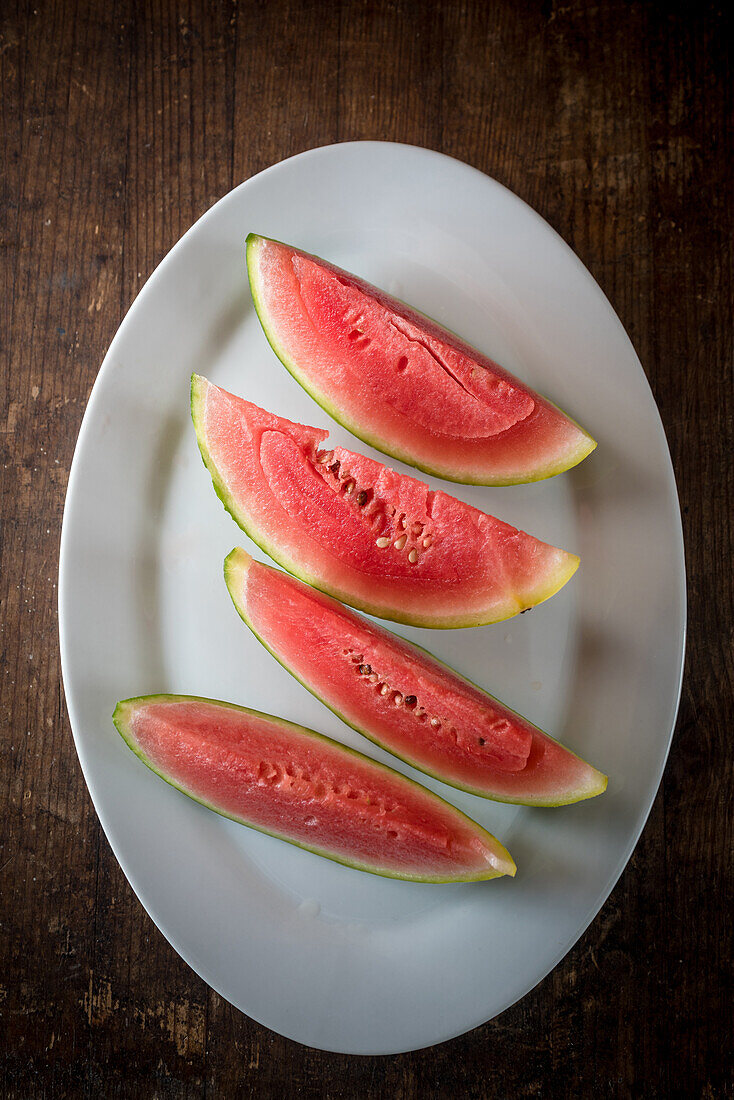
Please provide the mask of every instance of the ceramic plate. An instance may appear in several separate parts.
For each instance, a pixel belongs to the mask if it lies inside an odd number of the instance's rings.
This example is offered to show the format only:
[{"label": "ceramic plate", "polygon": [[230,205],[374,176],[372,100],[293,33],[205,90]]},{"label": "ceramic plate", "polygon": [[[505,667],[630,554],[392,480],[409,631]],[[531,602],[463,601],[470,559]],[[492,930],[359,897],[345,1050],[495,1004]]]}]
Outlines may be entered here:
[{"label": "ceramic plate", "polygon": [[[684,644],[685,606],[683,547],[675,483],[660,418],[639,361],[615,313],[586,269],[542,219],[509,191],[472,168],[434,152],[396,144],[355,142],[308,151],[258,174],[218,202],[176,245],[141,291],[110,346],[88,405],[71,470],[63,526],[60,581],[60,632],[65,693],[81,765],[105,833],[132,887],[163,934],[194,970],[232,1004],[266,1026],[307,1045],[338,1052],[391,1053],[424,1047],[464,1032],[511,1006],[557,964],[600,908],[635,847],[661,778],[677,710]],[[447,486],[456,496],[581,556],[581,570],[559,594],[527,615],[493,626],[456,632],[398,628],[560,739],[609,775],[608,792],[589,802],[553,811],[494,804],[421,777],[351,731],[283,670],[240,622],[222,580],[223,557],[238,543],[261,556],[221,507],[200,459],[189,416],[189,378],[193,370],[287,418],[329,428],[334,443],[375,454],[329,419],[289,376],[267,345],[249,297],[242,242],[252,230],[322,255],[415,305],[464,337],[566,409],[596,437],[599,447],[579,468],[544,483],[507,488]],[[134,757],[114,729],[110,717],[117,699],[152,692],[177,692],[226,699],[307,724],[397,767],[442,793],[503,840],[517,861],[518,877],[477,884],[430,886],[381,879],[334,864],[218,817],[163,783]]]}]

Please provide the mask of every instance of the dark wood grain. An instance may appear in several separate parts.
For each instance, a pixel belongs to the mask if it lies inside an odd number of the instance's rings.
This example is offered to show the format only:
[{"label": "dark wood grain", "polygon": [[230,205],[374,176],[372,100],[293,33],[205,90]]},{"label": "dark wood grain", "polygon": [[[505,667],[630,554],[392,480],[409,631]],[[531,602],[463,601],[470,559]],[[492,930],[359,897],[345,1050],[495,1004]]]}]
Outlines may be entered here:
[{"label": "dark wood grain", "polygon": [[[390,1097],[716,1097],[732,1095],[732,663],[732,243],[732,77],[726,7],[710,3],[567,3],[271,0],[267,2],[6,0],[0,9],[0,452],[0,1095],[11,1097],[385,1096]],[[531,203],[572,246],[604,289],[635,343],[659,405],[673,457],[684,518],[690,605],[688,656],[678,727],[660,793],[632,860],[599,916],[560,966],[519,1004],[471,1034],[428,1051],[386,1059],[327,1055],[282,1039],[232,1009],[185,966],[151,923],[130,890],[100,830],[78,766],[60,688],[56,603],[57,555],[65,487],[78,428],[103,352],[142,283],[185,229],[235,183],[300,149],[353,138],[394,139],[441,149],[491,174]]]}]

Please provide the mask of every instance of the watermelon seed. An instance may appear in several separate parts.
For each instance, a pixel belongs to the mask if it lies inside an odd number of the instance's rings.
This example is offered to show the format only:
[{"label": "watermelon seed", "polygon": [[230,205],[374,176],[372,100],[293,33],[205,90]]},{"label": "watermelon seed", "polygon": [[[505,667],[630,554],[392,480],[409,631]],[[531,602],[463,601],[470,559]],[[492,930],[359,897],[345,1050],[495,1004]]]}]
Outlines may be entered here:
[{"label": "watermelon seed", "polygon": [[441,724],[439,719],[435,717],[432,717],[430,723],[432,727],[436,729],[440,727]]},{"label": "watermelon seed", "polygon": [[401,551],[404,547],[406,543],[407,539],[407,535],[402,535],[395,541],[394,545],[397,550]]},{"label": "watermelon seed", "polygon": [[407,524],[405,515],[401,515],[399,522],[399,524],[400,528],[404,530],[407,528]]},{"label": "watermelon seed", "polygon": [[403,695],[399,692],[395,692],[393,697],[393,701],[396,706],[400,706],[403,701]]},{"label": "watermelon seed", "polygon": [[431,546],[432,542],[432,538],[431,536],[427,536],[427,537],[423,539],[423,543],[422,544],[425,549],[429,548]]},{"label": "watermelon seed", "polygon": [[406,368],[408,364],[408,360],[406,356],[401,356],[398,360],[396,365],[397,371],[402,371]]},{"label": "watermelon seed", "polygon": [[479,737],[478,740],[479,745],[481,746],[485,745],[486,742],[484,738],[483,737]]},{"label": "watermelon seed", "polygon": [[418,554],[415,549],[411,549],[411,550],[408,556],[408,559],[411,564],[415,564],[418,559]]},{"label": "watermelon seed", "polygon": [[350,478],[345,484],[344,489],[345,487],[345,494],[348,495],[352,493],[355,487],[355,482]]},{"label": "watermelon seed", "polygon": [[356,500],[357,500],[357,504],[361,507],[365,505],[369,499],[367,491],[361,490],[358,494]]},{"label": "watermelon seed", "polygon": [[386,683],[381,683],[379,690],[381,695],[384,696],[389,693],[389,687]]},{"label": "watermelon seed", "polygon": [[325,464],[331,458],[332,452],[325,451],[317,453],[316,462],[319,464]]},{"label": "watermelon seed", "polygon": [[369,675],[372,671],[372,667],[368,664],[361,664],[358,669],[359,673],[365,675]]},{"label": "watermelon seed", "polygon": [[377,682],[379,678],[377,674],[376,673],[372,673],[369,677],[369,681],[372,683],[376,683]]},{"label": "watermelon seed", "polygon": [[376,544],[379,548],[383,549],[388,547],[390,543],[390,538],[382,536],[376,540]]},{"label": "watermelon seed", "polygon": [[340,467],[340,461],[336,460],[333,464],[329,466],[329,470],[337,474],[338,474]]},{"label": "watermelon seed", "polygon": [[417,702],[417,697],[414,695],[407,695],[404,700],[406,707],[412,708],[416,706]]}]

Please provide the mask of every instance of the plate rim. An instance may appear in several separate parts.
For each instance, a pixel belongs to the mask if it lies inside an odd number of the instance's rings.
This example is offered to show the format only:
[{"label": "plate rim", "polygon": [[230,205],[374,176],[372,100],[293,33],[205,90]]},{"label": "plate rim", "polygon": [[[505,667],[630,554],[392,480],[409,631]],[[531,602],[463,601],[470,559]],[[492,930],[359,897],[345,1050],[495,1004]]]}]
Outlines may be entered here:
[{"label": "plate rim", "polygon": [[136,883],[136,876],[122,861],[101,798],[89,773],[89,765],[82,738],[75,730],[83,725],[75,704],[69,672],[71,661],[64,623],[70,577],[69,530],[85,447],[102,387],[101,380],[111,373],[116,347],[134,318],[138,305],[188,239],[221,205],[232,201],[256,180],[285,169],[294,162],[312,158],[342,147],[388,147],[450,162],[454,169],[477,175],[500,191],[555,238],[593,287],[593,291],[616,320],[629,345],[655,411],[657,426],[666,459],[666,479],[670,493],[676,538],[677,595],[680,599],[681,619],[678,634],[676,689],[668,704],[669,727],[658,773],[648,798],[641,803],[632,837],[624,852],[570,938],[555,953],[551,964],[500,1010],[469,1025],[452,1029],[443,1037],[418,1046],[354,1051],[323,1045],[315,1047],[245,1009],[232,1005],[249,1018],[301,1046],[359,1057],[387,1056],[422,1050],[448,1042],[490,1022],[520,1002],[554,970],[586,932],[607,901],[633,855],[659,793],[677,723],[685,669],[688,617],[685,548],[677,481],[664,424],[650,382],[625,327],[599,283],[573,249],[547,220],[515,192],[487,173],[466,162],[442,152],[407,142],[363,140],[329,143],[308,148],[272,164],[244,180],[225,193],[191,224],[160,260],[130,303],[112,338],[94,380],[77,435],[66,489],[62,518],[58,567],[58,629],[61,673],[65,702],[75,747],[89,796],[107,841],[132,891],[166,941],[199,978],[231,1005],[230,998],[196,967],[187,948],[164,928],[164,921],[158,918],[155,903],[148,901]]}]

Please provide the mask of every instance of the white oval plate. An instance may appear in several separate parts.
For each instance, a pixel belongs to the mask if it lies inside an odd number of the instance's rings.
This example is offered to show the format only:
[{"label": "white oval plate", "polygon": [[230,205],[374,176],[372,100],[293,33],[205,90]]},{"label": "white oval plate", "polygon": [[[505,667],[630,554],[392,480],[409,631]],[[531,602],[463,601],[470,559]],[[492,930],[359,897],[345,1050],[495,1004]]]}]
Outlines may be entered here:
[{"label": "white oval plate", "polygon": [[[539,216],[504,187],[462,163],[423,149],[389,143],[351,143],[311,150],[268,169],[221,199],[176,245],[141,291],[110,346],[89,401],[70,475],[62,535],[59,606],[62,665],[68,707],[82,769],[106,835],[137,896],[177,952],[221,995],[259,1022],[306,1045],[342,1053],[394,1053],[432,1045],[481,1024],[523,996],[564,956],[602,905],[636,844],[661,778],[677,710],[684,648],[685,592],[682,534],[673,473],[659,415],[636,354],[612,308],[579,260]],[[582,754],[611,777],[604,797],[564,809],[544,810],[495,805],[423,778],[353,733],[283,670],[240,623],[222,580],[222,558],[237,543],[257,552],[222,509],[199,457],[189,417],[189,377],[193,370],[290,419],[330,427],[332,443],[367,449],[326,417],[276,361],[254,315],[246,280],[243,241],[250,230],[291,242],[366,277],[454,329],[569,411],[598,439],[598,450],[573,472],[540,484],[499,489],[447,486],[455,495],[582,556],[581,570],[559,594],[524,617],[480,629],[447,632],[399,628]],[[435,887],[385,880],[336,865],[218,817],[164,784],[131,754],[110,722],[117,699],[150,692],[182,692],[234,701],[307,724],[396,766],[443,794],[503,839],[518,862],[518,877],[486,883]]]}]

